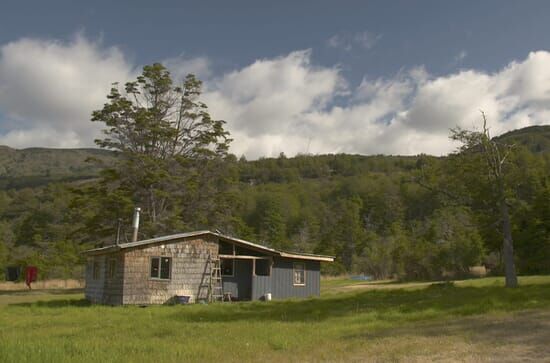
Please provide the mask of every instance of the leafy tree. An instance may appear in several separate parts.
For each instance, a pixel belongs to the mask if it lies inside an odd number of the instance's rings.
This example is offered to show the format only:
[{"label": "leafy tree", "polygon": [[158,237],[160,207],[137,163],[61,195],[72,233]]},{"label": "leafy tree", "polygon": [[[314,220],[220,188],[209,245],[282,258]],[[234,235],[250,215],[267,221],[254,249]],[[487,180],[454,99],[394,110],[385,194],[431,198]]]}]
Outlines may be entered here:
[{"label": "leafy tree", "polygon": [[331,206],[328,219],[331,220],[328,231],[324,235],[323,240],[324,252],[334,254],[338,257],[346,271],[351,272],[359,246],[363,245],[365,237],[365,231],[362,224],[361,215],[362,202],[360,198],[356,197],[350,199],[340,198],[335,200]]},{"label": "leafy tree", "polygon": [[381,236],[374,232],[371,231],[366,233],[365,240],[365,246],[357,256],[355,265],[355,269],[359,272],[373,276],[376,279],[384,279],[391,278],[396,272],[394,264],[393,255],[395,248],[392,239],[385,236]]},{"label": "leafy tree", "polygon": [[13,247],[13,235],[10,226],[7,222],[2,221],[0,224],[0,278],[4,275],[5,270],[8,265],[9,257],[9,252]]},{"label": "leafy tree", "polygon": [[550,273],[550,186],[546,185],[539,191],[530,207],[528,211],[523,214],[516,232],[517,238],[517,252],[520,257],[519,266],[522,272],[532,274]]},{"label": "leafy tree", "polygon": [[[181,85],[175,85],[168,70],[161,64],[156,63],[144,67],[141,75],[134,81],[126,83],[122,92],[116,83],[108,96],[109,101],[102,109],[93,112],[92,121],[104,123],[107,128],[103,131],[106,137],[95,141],[100,147],[116,151],[120,155],[117,164],[103,173],[103,179],[94,196],[102,195],[120,202],[120,207],[115,207],[110,214],[116,214],[118,218],[132,213],[128,210],[130,204],[141,205],[144,215],[142,233],[146,235],[154,235],[178,228],[206,223],[204,209],[215,208],[208,200],[218,191],[212,184],[216,182],[219,171],[220,161],[226,158],[230,141],[229,134],[224,128],[225,121],[212,119],[205,104],[198,99],[201,93],[201,82],[192,75],[188,75]],[[195,210],[199,215],[186,212]]]},{"label": "leafy tree", "polygon": [[431,250],[433,254],[433,259],[432,263],[433,275],[440,276],[446,273],[449,273],[460,276],[466,276],[469,272],[469,267],[479,265],[484,255],[484,250],[483,241],[473,220],[471,214],[466,208],[444,208],[436,211],[432,217],[428,220],[429,229],[429,233],[425,236],[427,240],[433,244]]},{"label": "leafy tree", "polygon": [[286,222],[280,196],[268,194],[264,194],[257,202],[256,211],[255,211],[258,228],[258,234],[262,243],[274,248],[283,248],[288,247],[288,242],[286,238]]},{"label": "leafy tree", "polygon": [[317,245],[319,240],[320,229],[320,225],[318,219],[312,213],[308,211],[303,211],[301,217],[301,219],[294,234],[290,237],[293,242],[293,249],[299,252],[303,252],[312,253]]}]

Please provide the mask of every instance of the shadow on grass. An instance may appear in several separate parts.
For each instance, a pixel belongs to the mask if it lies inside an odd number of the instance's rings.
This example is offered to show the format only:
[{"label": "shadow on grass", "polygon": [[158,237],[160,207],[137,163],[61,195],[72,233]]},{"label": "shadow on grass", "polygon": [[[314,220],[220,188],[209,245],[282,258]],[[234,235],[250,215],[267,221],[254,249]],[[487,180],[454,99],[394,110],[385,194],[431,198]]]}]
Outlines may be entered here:
[{"label": "shadow on grass", "polygon": [[513,289],[508,289],[497,286],[471,287],[457,287],[450,283],[435,283],[424,289],[412,290],[376,290],[333,295],[327,297],[302,300],[273,301],[268,303],[240,303],[229,305],[210,306],[199,309],[180,310],[172,316],[176,320],[202,322],[239,321],[279,321],[298,322],[319,321],[367,313],[375,313],[377,321],[384,320],[412,321],[428,317],[463,316],[486,313],[492,311],[509,311],[550,306],[550,284],[526,285]]},{"label": "shadow on grass", "polygon": [[28,307],[41,307],[52,308],[75,307],[89,307],[93,305],[86,299],[56,299],[54,300],[44,300],[40,301],[30,302],[15,303],[9,304],[9,306]]},{"label": "shadow on grass", "polygon": [[[511,311],[550,307],[550,283],[543,284],[523,285],[514,289],[508,289],[498,286],[466,287],[456,286],[452,283],[434,283],[425,288],[412,290],[398,289],[352,292],[302,300],[295,299],[279,301],[263,302],[223,303],[207,305],[181,306],[174,306],[170,316],[176,321],[203,322],[262,321],[311,322],[357,315],[362,321],[391,322],[403,322],[455,316],[466,316],[495,311]],[[14,303],[9,306],[54,308],[75,307],[89,307],[94,305],[84,299],[54,299],[42,301]],[[158,310],[166,307],[153,307]]]},{"label": "shadow on grass", "polygon": [[16,295],[20,296],[27,295],[38,295],[42,294],[57,295],[64,295],[84,293],[84,289],[80,288],[74,288],[72,289],[50,289],[16,290],[0,290],[0,296],[5,295]]}]

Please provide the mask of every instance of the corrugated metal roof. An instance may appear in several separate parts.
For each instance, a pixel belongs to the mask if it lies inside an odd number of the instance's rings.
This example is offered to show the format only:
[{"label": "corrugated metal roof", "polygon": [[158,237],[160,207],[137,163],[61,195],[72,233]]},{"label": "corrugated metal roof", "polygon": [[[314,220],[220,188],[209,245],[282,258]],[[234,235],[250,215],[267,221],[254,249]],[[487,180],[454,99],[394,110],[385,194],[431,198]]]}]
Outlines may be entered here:
[{"label": "corrugated metal roof", "polygon": [[278,250],[233,237],[224,235],[220,233],[204,230],[202,231],[198,231],[169,235],[133,242],[125,243],[92,249],[83,252],[86,254],[100,254],[113,252],[129,248],[145,246],[157,243],[204,235],[210,235],[244,246],[248,247],[277,256],[292,258],[312,260],[325,261],[330,262],[334,261],[334,257],[330,256],[318,255],[305,253],[287,252]]}]

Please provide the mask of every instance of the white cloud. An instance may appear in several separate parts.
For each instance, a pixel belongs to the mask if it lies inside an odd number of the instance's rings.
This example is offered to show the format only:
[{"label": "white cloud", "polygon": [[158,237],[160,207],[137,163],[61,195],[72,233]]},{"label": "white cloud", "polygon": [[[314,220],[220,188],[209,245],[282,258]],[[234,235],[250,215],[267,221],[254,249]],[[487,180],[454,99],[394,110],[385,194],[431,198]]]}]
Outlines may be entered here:
[{"label": "white cloud", "polygon": [[46,126],[47,127],[35,127],[28,129],[14,129],[0,136],[0,145],[6,144],[16,148],[22,148],[31,146],[35,146],[59,148],[77,148],[86,145],[78,133],[72,130],[62,131],[64,130],[50,128]]},{"label": "white cloud", "polygon": [[377,34],[367,31],[362,32],[354,33],[355,34],[344,32],[331,36],[327,41],[327,45],[332,48],[342,49],[346,51],[350,51],[357,46],[364,49],[370,49],[375,46],[382,37],[382,34]]},{"label": "white cloud", "polygon": [[193,74],[200,79],[205,79],[211,76],[210,61],[208,58],[204,57],[186,58],[182,56],[181,57],[171,58],[167,59],[162,62],[170,71],[175,82],[176,81],[180,81],[184,79],[186,75]]},{"label": "white cloud", "polygon": [[463,61],[467,56],[468,55],[467,51],[463,50],[462,50],[455,56],[454,61],[455,63],[459,63]]},{"label": "white cloud", "polygon": [[[352,88],[347,84],[338,67],[323,67],[313,64],[311,50],[301,50],[274,58],[257,60],[248,66],[218,75],[212,74],[209,60],[203,57],[169,59],[166,63],[178,78],[189,72],[206,77],[204,100],[209,106],[214,117],[226,120],[233,139],[232,152],[252,158],[277,155],[281,152],[291,155],[304,152],[329,153],[445,154],[454,148],[448,137],[449,128],[457,125],[470,128],[479,123],[481,109],[487,113],[493,134],[529,125],[547,123],[550,118],[550,52],[542,51],[530,53],[526,59],[515,61],[494,73],[466,70],[438,77],[432,76],[422,67],[405,70],[390,78],[364,78],[359,86]],[[112,82],[133,79],[139,68],[129,63],[117,48],[105,48],[99,43],[78,37],[67,43],[46,40],[22,39],[0,47],[0,113],[4,118],[0,124],[0,143],[18,147],[34,146],[71,147],[91,146],[101,125],[89,122],[91,111],[101,107]]]},{"label": "white cloud", "polygon": [[[258,61],[247,67],[224,76],[211,83],[207,98],[215,116],[226,119],[235,139],[232,151],[252,157],[265,155],[274,156],[283,151],[289,155],[301,152],[326,153],[331,152],[405,154],[427,153],[440,155],[451,151],[457,146],[448,139],[449,129],[456,126],[471,128],[479,124],[481,109],[487,113],[493,133],[497,134],[520,127],[548,122],[550,99],[550,52],[532,52],[526,60],[511,63],[503,69],[493,74],[470,70],[466,70],[440,77],[432,77],[421,67],[402,72],[389,79],[364,79],[356,89],[349,89],[337,68],[323,68],[311,66],[311,52],[294,52],[285,57]],[[346,95],[344,103],[333,104],[337,96]]]},{"label": "white cloud", "polygon": [[0,142],[16,147],[33,146],[44,146],[77,147],[93,145],[93,139],[97,136],[100,125],[90,122],[91,111],[100,107],[106,100],[105,96],[112,82],[129,80],[132,75],[132,68],[117,48],[103,48],[100,43],[92,42],[81,36],[76,36],[73,41],[66,43],[48,40],[22,39],[5,45],[0,48],[0,110],[9,123],[17,126],[0,136]]},{"label": "white cloud", "polygon": [[251,138],[267,134],[273,136],[296,131],[308,125],[301,122],[305,114],[324,109],[330,101],[345,88],[345,83],[337,68],[319,68],[310,64],[311,51],[297,51],[286,56],[273,59],[259,60],[240,70],[231,72],[211,82],[205,95],[206,103],[211,105],[215,117],[230,120],[230,127],[235,131],[239,131]]},{"label": "white cloud", "polygon": [[353,38],[354,42],[362,46],[363,48],[368,49],[372,48],[382,37],[382,35],[380,34],[374,34],[370,32],[366,31],[362,32],[360,32],[355,34]]},{"label": "white cloud", "polygon": [[343,43],[341,37],[341,36],[336,34],[327,39],[327,45],[330,47],[337,48],[343,45]]}]

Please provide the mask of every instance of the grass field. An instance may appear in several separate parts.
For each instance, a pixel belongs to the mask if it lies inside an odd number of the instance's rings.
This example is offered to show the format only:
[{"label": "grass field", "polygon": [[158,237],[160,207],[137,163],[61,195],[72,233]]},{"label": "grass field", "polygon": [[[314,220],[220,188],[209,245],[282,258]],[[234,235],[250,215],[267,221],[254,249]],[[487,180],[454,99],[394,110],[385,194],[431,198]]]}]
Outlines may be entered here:
[{"label": "grass field", "polygon": [[122,307],[90,306],[78,291],[31,292],[0,292],[0,362],[96,362],[129,361],[133,362],[290,361],[295,362],[338,361],[490,361],[550,360],[550,277],[533,276],[520,278],[521,288],[504,290],[502,279],[488,278],[437,284],[423,283],[398,284],[391,282],[369,283],[341,279],[324,281],[321,298],[282,301],[180,306]]}]

